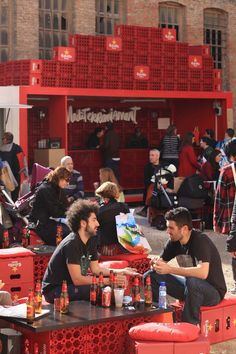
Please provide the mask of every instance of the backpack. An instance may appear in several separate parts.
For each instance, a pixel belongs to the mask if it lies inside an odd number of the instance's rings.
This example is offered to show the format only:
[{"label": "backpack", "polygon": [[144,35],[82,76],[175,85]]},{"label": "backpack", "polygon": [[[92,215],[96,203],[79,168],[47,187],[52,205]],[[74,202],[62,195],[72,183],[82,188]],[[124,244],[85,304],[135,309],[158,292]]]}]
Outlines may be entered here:
[{"label": "backpack", "polygon": [[178,191],[178,196],[181,197],[186,197],[196,199],[204,199],[207,197],[208,193],[207,189],[204,187],[204,183],[203,179],[200,175],[196,174],[193,175],[185,178]]}]

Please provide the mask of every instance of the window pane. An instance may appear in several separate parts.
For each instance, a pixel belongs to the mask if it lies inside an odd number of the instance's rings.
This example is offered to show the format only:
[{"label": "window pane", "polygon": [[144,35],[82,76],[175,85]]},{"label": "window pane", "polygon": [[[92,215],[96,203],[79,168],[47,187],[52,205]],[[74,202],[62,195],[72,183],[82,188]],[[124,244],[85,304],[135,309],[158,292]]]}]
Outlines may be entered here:
[{"label": "window pane", "polygon": [[8,43],[8,35],[7,31],[1,31],[1,44],[3,45],[7,45]]},{"label": "window pane", "polygon": [[104,0],[100,0],[100,7],[99,12],[104,13],[104,9],[105,5],[104,4]]},{"label": "window pane", "polygon": [[99,33],[104,34],[105,32],[105,23],[104,18],[101,17],[99,21]]},{"label": "window pane", "polygon": [[[66,10],[67,1],[66,0],[62,0],[62,6],[61,7],[62,11]],[[67,0],[70,1],[72,0]]]},{"label": "window pane", "polygon": [[40,12],[39,15],[39,26],[40,28],[44,28],[44,17],[42,12]]},{"label": "window pane", "polygon": [[45,8],[47,9],[51,9],[51,1],[49,0],[45,0]]},{"label": "window pane", "polygon": [[58,15],[54,15],[53,18],[53,29],[59,29],[59,22]]},{"label": "window pane", "polygon": [[59,39],[59,35],[55,33],[53,35],[53,46],[56,47],[60,45]]},{"label": "window pane", "polygon": [[50,48],[52,47],[51,42],[51,37],[50,33],[45,33],[45,47]]},{"label": "window pane", "polygon": [[119,0],[115,0],[114,3],[114,12],[115,14],[119,14]]},{"label": "window pane", "polygon": [[1,50],[1,61],[3,62],[8,60],[8,55],[7,50]]},{"label": "window pane", "polygon": [[217,31],[217,44],[219,45],[223,44],[222,43],[221,31]]},{"label": "window pane", "polygon": [[45,59],[46,59],[50,60],[52,57],[52,52],[47,50],[45,52]]},{"label": "window pane", "polygon": [[206,44],[210,44],[210,30],[208,29],[206,29],[205,34],[206,35],[205,42]]},{"label": "window pane", "polygon": [[113,30],[112,24],[112,20],[107,20],[107,32],[108,36],[110,34],[112,34]]},{"label": "window pane", "polygon": [[1,23],[2,25],[6,25],[8,21],[8,11],[7,7],[2,7],[1,10]]},{"label": "window pane", "polygon": [[61,45],[63,46],[67,46],[68,42],[67,40],[68,36],[64,34],[62,34],[61,39]]},{"label": "window pane", "polygon": [[39,0],[39,8],[42,9],[44,8],[44,0]]},{"label": "window pane", "polygon": [[54,0],[53,4],[53,8],[54,10],[58,10],[58,0]]},{"label": "window pane", "polygon": [[63,16],[62,14],[61,19],[61,28],[62,30],[66,30],[67,28],[67,20],[64,14]]},{"label": "window pane", "polygon": [[112,13],[112,7],[111,0],[107,0],[107,7],[106,11],[107,9],[107,13]]},{"label": "window pane", "polygon": [[212,43],[213,45],[216,44],[216,31],[214,30],[212,30]]},{"label": "window pane", "polygon": [[39,32],[39,45],[40,47],[44,47],[44,37],[43,32]]},{"label": "window pane", "polygon": [[51,26],[51,18],[50,14],[45,14],[45,28],[49,28],[50,30]]},{"label": "window pane", "polygon": [[39,59],[44,59],[44,52],[45,51],[41,50],[39,52]]}]

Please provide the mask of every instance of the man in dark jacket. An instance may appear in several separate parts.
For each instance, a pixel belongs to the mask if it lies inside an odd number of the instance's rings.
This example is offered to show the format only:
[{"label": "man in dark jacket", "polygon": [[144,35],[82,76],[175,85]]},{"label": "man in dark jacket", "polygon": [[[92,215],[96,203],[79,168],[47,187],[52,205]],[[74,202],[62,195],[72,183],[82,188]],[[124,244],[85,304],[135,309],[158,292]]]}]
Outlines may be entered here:
[{"label": "man in dark jacket", "polygon": [[64,190],[66,194],[68,201],[69,205],[73,202],[78,199],[84,198],[84,187],[83,178],[80,172],[74,169],[74,164],[72,158],[69,156],[64,156],[61,160],[61,166],[65,167],[71,174],[70,180],[68,185]]},{"label": "man in dark jacket", "polygon": [[112,122],[108,122],[105,127],[106,129],[106,133],[105,135],[103,148],[104,156],[105,167],[108,167],[112,169],[114,173],[118,180],[119,180],[119,171],[120,157],[119,153],[120,143],[120,139],[117,133],[114,131]]}]

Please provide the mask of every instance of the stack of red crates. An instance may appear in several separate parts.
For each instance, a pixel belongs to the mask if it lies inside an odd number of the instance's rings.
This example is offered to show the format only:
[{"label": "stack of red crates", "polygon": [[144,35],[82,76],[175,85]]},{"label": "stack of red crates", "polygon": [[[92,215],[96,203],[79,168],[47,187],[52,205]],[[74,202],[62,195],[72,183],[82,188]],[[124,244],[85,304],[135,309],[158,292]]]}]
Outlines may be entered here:
[{"label": "stack of red crates", "polygon": [[176,33],[175,29],[147,27],[124,25],[116,25],[114,37],[83,35],[77,34],[69,36],[69,47],[59,47],[53,48],[53,60],[26,60],[14,61],[0,64],[0,85],[35,85],[53,87],[72,87],[106,89],[149,90],[194,91],[222,91],[222,75],[220,70],[214,70],[213,59],[210,55],[209,45],[190,46],[188,43],[176,42]]}]

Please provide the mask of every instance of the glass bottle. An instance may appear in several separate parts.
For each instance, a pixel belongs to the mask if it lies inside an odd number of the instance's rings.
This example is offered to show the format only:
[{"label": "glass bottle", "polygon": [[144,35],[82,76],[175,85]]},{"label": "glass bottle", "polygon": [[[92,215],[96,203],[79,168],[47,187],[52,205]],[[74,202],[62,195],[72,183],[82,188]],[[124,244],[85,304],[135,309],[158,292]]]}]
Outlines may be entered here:
[{"label": "glass bottle", "polygon": [[29,290],[28,298],[26,303],[27,311],[26,318],[27,316],[27,322],[29,323],[33,323],[35,319],[35,309],[34,294],[32,289]]},{"label": "glass bottle", "polygon": [[112,270],[110,270],[109,283],[110,283],[111,291],[111,305],[114,305],[115,304],[114,291],[114,271]]},{"label": "glass bottle", "polygon": [[3,231],[3,235],[2,248],[9,248],[9,233],[7,229]]},{"label": "glass bottle", "polygon": [[91,305],[96,305],[97,303],[97,282],[96,275],[93,275],[92,279],[92,283],[90,287],[90,301]]},{"label": "glass bottle", "polygon": [[39,314],[42,313],[42,297],[41,284],[40,280],[37,280],[35,290],[35,313]]},{"label": "glass bottle", "polygon": [[132,298],[133,306],[136,308],[138,308],[140,304],[140,298],[141,300],[140,291],[139,277],[135,276],[132,290]]},{"label": "glass bottle", "polygon": [[102,306],[102,291],[104,287],[104,283],[103,272],[100,272],[99,275],[98,283],[97,292],[97,304],[98,306]]},{"label": "glass bottle", "polygon": [[145,304],[146,307],[151,307],[152,305],[152,293],[151,280],[150,276],[147,276],[144,290]]},{"label": "glass bottle", "polygon": [[26,226],[23,230],[22,245],[24,247],[28,247],[30,244],[30,231]]},{"label": "glass bottle", "polygon": [[62,238],[62,225],[57,225],[56,241],[56,243],[57,247],[58,246],[62,240],[63,236]]},{"label": "glass bottle", "polygon": [[60,312],[61,314],[65,314],[68,313],[69,309],[69,298],[67,284],[66,280],[63,280],[62,287],[62,291],[60,297]]}]

